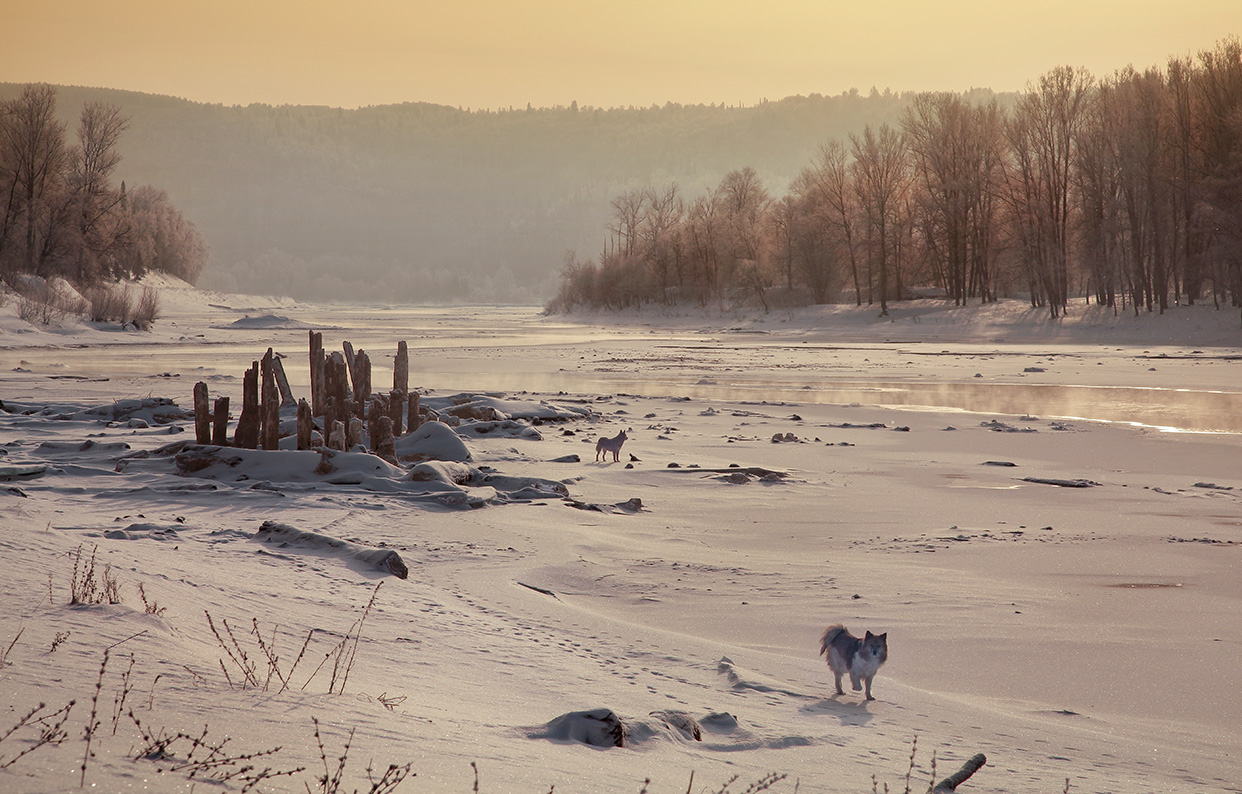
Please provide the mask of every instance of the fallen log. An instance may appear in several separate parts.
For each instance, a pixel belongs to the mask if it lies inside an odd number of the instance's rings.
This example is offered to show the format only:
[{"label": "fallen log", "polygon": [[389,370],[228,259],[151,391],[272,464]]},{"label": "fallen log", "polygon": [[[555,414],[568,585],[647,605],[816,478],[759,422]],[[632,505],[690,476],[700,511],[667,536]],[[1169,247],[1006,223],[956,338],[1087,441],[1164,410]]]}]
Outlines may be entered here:
[{"label": "fallen log", "polygon": [[788,473],[755,466],[747,467],[708,468],[696,467],[683,467],[671,468],[662,470],[671,473],[719,473],[728,474],[740,472],[759,477],[768,477],[783,478],[787,477]]},{"label": "fallen log", "polygon": [[965,782],[987,762],[984,754],[980,753],[972,757],[963,765],[959,771],[941,781],[932,790],[931,794],[954,794],[958,786]]},{"label": "fallen log", "polygon": [[1100,483],[1085,479],[1064,479],[1056,478],[1024,477],[1023,481],[1032,483],[1052,485],[1060,487],[1077,488],[1086,488],[1100,485]]},{"label": "fallen log", "polygon": [[390,549],[368,547],[320,534],[296,529],[292,526],[272,521],[265,521],[254,535],[254,540],[284,548],[300,548],[313,552],[318,552],[356,562],[362,567],[388,572],[402,579],[408,578],[408,568],[398,553]]}]

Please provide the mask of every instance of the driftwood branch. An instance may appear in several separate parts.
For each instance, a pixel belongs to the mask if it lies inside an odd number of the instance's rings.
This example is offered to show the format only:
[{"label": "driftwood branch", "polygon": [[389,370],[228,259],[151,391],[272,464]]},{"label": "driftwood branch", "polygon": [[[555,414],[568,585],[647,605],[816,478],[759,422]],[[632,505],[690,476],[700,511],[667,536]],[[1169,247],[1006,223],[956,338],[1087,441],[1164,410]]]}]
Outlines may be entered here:
[{"label": "driftwood branch", "polygon": [[963,765],[959,771],[941,781],[934,788],[931,794],[954,794],[958,786],[962,784],[977,772],[986,762],[985,754],[980,753],[972,757]]}]

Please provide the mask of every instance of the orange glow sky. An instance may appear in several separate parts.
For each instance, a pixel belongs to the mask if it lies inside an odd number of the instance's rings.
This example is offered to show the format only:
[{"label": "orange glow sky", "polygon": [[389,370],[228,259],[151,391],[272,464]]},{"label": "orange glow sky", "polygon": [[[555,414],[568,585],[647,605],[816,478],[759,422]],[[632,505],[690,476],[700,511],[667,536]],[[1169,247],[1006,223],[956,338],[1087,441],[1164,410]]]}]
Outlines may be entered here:
[{"label": "orange glow sky", "polygon": [[604,107],[672,102],[746,104],[798,94],[835,94],[849,89],[962,90],[977,86],[1012,91],[1056,65],[1086,66],[1099,76],[1131,63],[1139,68],[1164,63],[1169,55],[1195,53],[1242,31],[1242,1],[1225,0],[885,0],[844,4],[833,0],[747,0],[598,2],[594,0],[336,0],[0,0],[0,81],[105,86],[228,104],[320,104],[346,107],[414,101],[489,108],[579,104]]}]

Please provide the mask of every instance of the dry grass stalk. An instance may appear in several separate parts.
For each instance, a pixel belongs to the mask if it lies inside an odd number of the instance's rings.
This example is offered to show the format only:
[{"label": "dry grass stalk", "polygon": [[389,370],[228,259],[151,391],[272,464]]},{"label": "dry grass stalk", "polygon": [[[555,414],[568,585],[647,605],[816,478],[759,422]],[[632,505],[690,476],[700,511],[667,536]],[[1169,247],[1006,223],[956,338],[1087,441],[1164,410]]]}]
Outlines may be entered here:
[{"label": "dry grass stalk", "polygon": [[[767,774],[751,783],[739,794],[755,794],[769,789],[777,783],[787,778],[786,774],[772,772]],[[730,787],[741,777],[738,775],[734,775],[720,788],[715,791],[715,794],[730,794]],[[691,781],[691,786],[693,783],[693,775]]]},{"label": "dry grass stalk", "polygon": [[[118,604],[122,602],[120,582],[112,571],[110,564],[106,565],[101,575],[97,580],[96,569],[96,559],[98,547],[93,547],[89,560],[83,561],[83,548],[80,544],[72,554],[74,562],[70,585],[71,595],[70,605]],[[49,596],[51,586],[49,581]]]},{"label": "dry grass stalk", "polygon": [[386,692],[379,694],[377,699],[382,705],[390,711],[395,711],[395,708],[406,700],[408,696],[395,696],[389,697]]},{"label": "dry grass stalk", "polygon": [[[247,792],[264,782],[274,778],[291,776],[304,771],[305,767],[277,771],[270,766],[260,770],[253,762],[257,759],[271,757],[281,751],[281,747],[250,753],[231,754],[225,747],[231,739],[208,740],[209,728],[205,726],[202,732],[196,736],[181,732],[169,733],[162,728],[157,731],[148,731],[131,709],[128,713],[144,742],[134,758],[169,763],[169,771],[185,773],[190,780],[203,779],[219,783],[242,783],[240,791]],[[173,746],[186,747],[184,759],[177,757]]]},{"label": "dry grass stalk", "polygon": [[82,548],[80,544],[72,555],[74,562],[71,578],[71,604],[87,604],[98,603],[95,598],[98,585],[95,579],[95,559],[97,551],[97,545],[93,550],[89,559],[84,565],[82,559]]},{"label": "dry grass stalk", "polygon": [[915,759],[917,751],[917,743],[918,737],[916,734],[912,741],[912,745],[909,760],[909,764],[905,778],[905,783],[904,794],[911,794],[910,783],[915,766]]},{"label": "dry grass stalk", "polygon": [[165,607],[160,606],[154,598],[149,598],[145,592],[144,584],[140,582],[138,585],[138,589],[145,613],[160,616],[166,611]]},{"label": "dry grass stalk", "polygon": [[101,600],[111,604],[119,604],[122,600],[120,594],[120,584],[112,570],[109,563],[103,570]]},{"label": "dry grass stalk", "polygon": [[0,769],[8,768],[21,758],[44,746],[59,744],[67,738],[67,733],[63,727],[76,701],[71,700],[68,704],[56,711],[40,715],[47,705],[41,702],[20,718],[15,725],[0,735],[0,744],[25,727],[38,727],[39,735],[29,746],[10,758],[0,755]]},{"label": "dry grass stalk", "polygon": [[7,663],[7,657],[20,638],[24,630],[24,626],[18,629],[18,631],[14,638],[0,655],[0,668],[3,668]]},{"label": "dry grass stalk", "polygon": [[305,655],[315,631],[308,632],[300,651],[288,669],[282,671],[276,647],[276,637],[279,627],[273,625],[269,639],[264,639],[258,620],[253,618],[250,633],[267,663],[267,670],[261,681],[258,662],[252,660],[246,649],[225,619],[221,619],[222,631],[218,629],[210,613],[205,611],[210,628],[218,643],[241,676],[235,685],[223,658],[218,660],[227,681],[235,688],[253,687],[267,691],[272,683],[273,677],[281,683],[279,692],[283,692],[290,685],[294,671]]},{"label": "dry grass stalk", "polygon": [[273,627],[271,639],[267,642],[263,640],[257,619],[253,619],[252,633],[269,662],[269,669],[268,682],[273,672],[281,682],[280,693],[288,688],[294,671],[304,656],[314,634],[314,629],[309,631],[297,656],[286,672],[280,671],[279,659],[275,651],[275,641],[276,627]]},{"label": "dry grass stalk", "polygon": [[86,741],[86,746],[81,765],[80,787],[84,786],[86,773],[89,760],[92,756],[91,746],[95,733],[99,728],[100,724],[96,717],[98,700],[110,653],[105,648],[95,691],[92,700],[91,713],[84,730],[84,737]]},{"label": "dry grass stalk", "polygon": [[163,676],[163,674],[157,674],[153,680],[151,685],[151,689],[149,694],[147,710],[149,711],[153,710],[153,703],[156,685]]},{"label": "dry grass stalk", "polygon": [[329,660],[334,660],[330,681],[329,693],[343,694],[345,686],[355,659],[363,625],[374,605],[377,594],[383,583],[379,582],[376,586],[367,605],[358,620],[354,623],[341,641],[325,654],[324,658],[302,687],[303,691]]},{"label": "dry grass stalk", "polygon": [[226,641],[217,628],[210,612],[204,610],[210,628],[218,643],[241,674],[241,680],[239,685],[235,685],[222,658],[218,662],[230,686],[243,688],[247,686],[260,687],[259,681],[256,673],[256,664],[250,660],[245,650],[237,640],[226,618],[221,621],[229,641]]},{"label": "dry grass stalk", "polygon": [[[319,750],[323,767],[323,775],[315,779],[318,786],[315,790],[318,794],[342,794],[341,786],[355,730],[350,729],[340,756],[334,761],[335,768],[330,765],[327,756],[327,752],[320,732],[318,719],[313,717],[314,734]],[[365,771],[371,788],[367,789],[368,794],[389,794],[407,778],[412,775],[412,763],[401,766],[390,764],[380,777],[376,778],[372,767],[369,763]],[[477,766],[475,789],[477,793]],[[308,793],[312,790],[307,786]],[[357,794],[358,789],[353,790]]]},{"label": "dry grass stalk", "polygon": [[114,706],[112,718],[112,736],[116,735],[117,726],[123,711],[126,700],[132,689],[131,682],[131,677],[135,661],[134,655],[131,652],[128,667],[122,675],[121,688],[118,692],[114,693]]}]

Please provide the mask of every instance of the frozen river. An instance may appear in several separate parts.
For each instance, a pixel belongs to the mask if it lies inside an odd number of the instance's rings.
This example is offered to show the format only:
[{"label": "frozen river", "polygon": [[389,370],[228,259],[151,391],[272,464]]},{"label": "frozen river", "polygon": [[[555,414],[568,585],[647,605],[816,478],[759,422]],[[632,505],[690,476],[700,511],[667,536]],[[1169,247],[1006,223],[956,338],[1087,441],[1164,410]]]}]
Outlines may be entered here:
[{"label": "frozen river", "polygon": [[1235,350],[1134,349],[1096,345],[1049,348],[1028,345],[931,343],[914,340],[830,341],[805,330],[747,333],[682,327],[599,325],[544,317],[530,307],[387,308],[334,307],[326,317],[322,308],[283,307],[277,310],[213,306],[199,316],[177,313],[164,330],[185,332],[153,341],[148,335],[119,332],[91,340],[22,347],[4,339],[0,398],[20,399],[35,374],[43,392],[58,380],[75,380],[75,390],[99,391],[101,398],[156,394],[186,401],[193,381],[205,380],[215,393],[240,392],[240,374],[270,346],[282,355],[291,384],[304,393],[309,381],[306,353],[308,328],[321,330],[329,352],[347,340],[371,357],[377,389],[388,380],[398,340],[410,346],[411,384],[427,389],[586,394],[622,393],[739,402],[863,404],[1020,416],[1029,415],[1126,423],[1184,431],[1242,433],[1242,361]]}]

